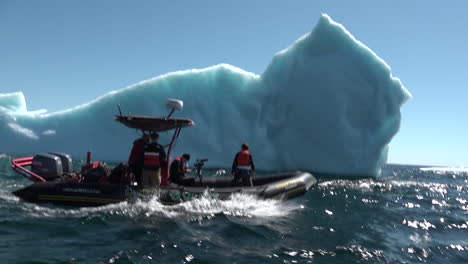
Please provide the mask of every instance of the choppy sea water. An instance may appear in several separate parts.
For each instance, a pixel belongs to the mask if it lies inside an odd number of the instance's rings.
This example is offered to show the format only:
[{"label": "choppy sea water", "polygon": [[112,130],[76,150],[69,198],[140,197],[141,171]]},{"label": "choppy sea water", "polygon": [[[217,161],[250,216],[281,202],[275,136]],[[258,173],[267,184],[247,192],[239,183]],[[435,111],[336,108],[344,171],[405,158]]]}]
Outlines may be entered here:
[{"label": "choppy sea water", "polygon": [[9,166],[10,158],[4,154],[0,159],[0,263],[7,263],[468,263],[468,172],[452,170],[429,170],[413,166],[386,166],[380,179],[333,179],[319,178],[319,184],[305,195],[288,202],[261,200],[245,195],[235,195],[228,202],[205,198],[171,206],[160,205],[156,196],[148,202],[124,203],[94,208],[67,208],[50,205],[39,205],[23,202],[10,193],[30,183],[13,173]]}]

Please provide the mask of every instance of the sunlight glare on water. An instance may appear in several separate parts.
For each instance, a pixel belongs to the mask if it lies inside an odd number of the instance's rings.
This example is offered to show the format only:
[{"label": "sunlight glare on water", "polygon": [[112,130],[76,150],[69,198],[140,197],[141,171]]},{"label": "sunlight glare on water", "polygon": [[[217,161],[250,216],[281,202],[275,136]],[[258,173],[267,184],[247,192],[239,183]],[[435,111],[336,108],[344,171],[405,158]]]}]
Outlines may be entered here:
[{"label": "sunlight glare on water", "polygon": [[[211,263],[353,263],[467,263],[468,243],[466,239],[468,232],[468,172],[423,170],[401,166],[386,168],[383,174],[388,176],[377,179],[321,179],[318,185],[303,196],[290,201],[262,200],[246,194],[235,194],[224,201],[207,196],[172,206],[161,204],[157,196],[94,208],[75,208],[26,203],[10,193],[30,183],[12,173],[9,167],[0,172],[0,233],[3,237],[0,243],[0,258],[7,263],[42,261],[48,263]],[[48,243],[35,243],[46,238]]]}]

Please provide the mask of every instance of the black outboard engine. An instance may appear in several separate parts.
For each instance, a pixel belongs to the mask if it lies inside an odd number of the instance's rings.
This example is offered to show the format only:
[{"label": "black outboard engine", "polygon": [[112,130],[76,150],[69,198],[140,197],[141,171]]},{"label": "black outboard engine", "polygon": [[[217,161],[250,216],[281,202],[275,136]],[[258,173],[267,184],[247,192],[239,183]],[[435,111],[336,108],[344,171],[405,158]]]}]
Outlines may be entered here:
[{"label": "black outboard engine", "polygon": [[208,161],[208,158],[204,158],[200,159],[197,159],[195,164],[194,165],[196,169],[196,173],[198,178],[199,178],[200,184],[202,181],[202,169],[204,165],[205,164],[203,163]]},{"label": "black outboard engine", "polygon": [[32,161],[31,167],[31,171],[37,174],[43,178],[47,181],[53,180],[63,175],[63,168],[61,158],[55,155],[42,153],[43,154],[36,154]]},{"label": "black outboard engine", "polygon": [[54,152],[50,152],[48,153],[59,157],[62,163],[62,169],[64,174],[73,172],[73,167],[71,155],[64,153]]}]

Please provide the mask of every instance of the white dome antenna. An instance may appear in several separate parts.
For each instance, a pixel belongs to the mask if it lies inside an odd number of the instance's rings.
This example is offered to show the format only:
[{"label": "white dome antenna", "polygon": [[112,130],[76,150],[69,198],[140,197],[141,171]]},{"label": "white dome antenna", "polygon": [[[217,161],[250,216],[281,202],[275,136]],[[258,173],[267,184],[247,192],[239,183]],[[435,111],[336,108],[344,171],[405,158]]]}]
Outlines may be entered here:
[{"label": "white dome antenna", "polygon": [[176,110],[181,111],[183,108],[183,102],[182,100],[174,99],[168,99],[166,102],[166,107],[171,110],[167,117],[165,118],[170,118],[170,117],[173,113]]}]

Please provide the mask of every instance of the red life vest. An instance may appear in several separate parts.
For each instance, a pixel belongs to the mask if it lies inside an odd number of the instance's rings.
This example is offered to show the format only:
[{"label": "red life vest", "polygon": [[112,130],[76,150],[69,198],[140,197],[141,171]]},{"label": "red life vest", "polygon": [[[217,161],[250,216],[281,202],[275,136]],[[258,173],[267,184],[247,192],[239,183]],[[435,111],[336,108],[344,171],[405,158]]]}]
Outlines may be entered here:
[{"label": "red life vest", "polygon": [[144,166],[147,167],[159,167],[160,165],[160,161],[159,152],[144,151]]},{"label": "red life vest", "polygon": [[189,167],[188,163],[183,161],[181,157],[176,157],[178,158],[174,159],[180,162],[180,166],[184,172],[187,172],[189,168]]},{"label": "red life vest", "polygon": [[237,162],[237,168],[240,169],[250,169],[251,167],[250,152],[247,150],[243,150],[238,153]]},{"label": "red life vest", "polygon": [[143,153],[145,144],[143,140],[136,140],[131,151],[128,162],[131,165],[141,165],[142,160],[141,159],[142,151]]}]

